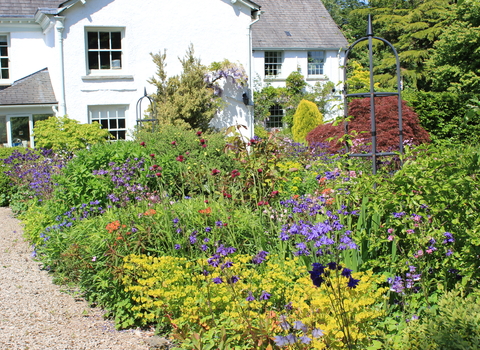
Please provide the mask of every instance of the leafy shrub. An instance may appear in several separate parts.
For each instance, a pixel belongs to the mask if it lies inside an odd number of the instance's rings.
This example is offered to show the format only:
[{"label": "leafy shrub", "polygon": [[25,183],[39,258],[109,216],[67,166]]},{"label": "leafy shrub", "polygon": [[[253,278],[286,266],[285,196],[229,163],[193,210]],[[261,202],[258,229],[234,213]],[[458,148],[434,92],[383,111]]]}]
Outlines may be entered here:
[{"label": "leafy shrub", "polygon": [[[375,106],[377,137],[377,150],[388,151],[398,149],[399,145],[398,104],[398,99],[393,96],[389,97],[377,97],[375,100]],[[354,118],[348,124],[348,130],[351,134],[349,139],[354,151],[358,150],[359,146],[363,145],[367,145],[371,143],[370,133],[371,129],[370,112],[370,98],[356,99],[349,103],[349,114]],[[406,102],[402,100],[403,139],[405,143],[417,145],[429,142],[430,140],[428,133],[420,126],[417,114],[411,108],[407,106]],[[320,142],[329,142],[330,146],[330,150],[338,152],[344,145],[339,142],[345,134],[343,125],[334,125],[329,123],[320,126],[311,131],[306,138],[307,142],[311,143]]]},{"label": "leafy shrub", "polygon": [[466,296],[457,291],[446,293],[438,302],[438,306],[426,310],[425,314],[416,319],[409,322],[407,327],[402,332],[401,337],[401,341],[395,345],[395,349],[418,350],[431,349],[472,350],[480,348],[480,294],[477,292]]},{"label": "leafy shrub", "polygon": [[323,123],[323,117],[315,103],[306,100],[302,100],[298,106],[296,111],[293,117],[293,128],[292,126],[293,139],[297,142],[303,142],[306,136],[310,131],[314,129],[319,125]]},{"label": "leafy shrub", "polygon": [[10,202],[11,196],[15,190],[12,186],[12,181],[9,177],[5,172],[9,171],[11,169],[11,165],[5,164],[4,160],[12,155],[18,148],[14,148],[10,147],[8,148],[0,148],[0,206],[8,206]]},{"label": "leafy shrub", "polygon": [[402,95],[407,102],[419,116],[420,123],[431,136],[432,140],[452,139],[454,141],[472,144],[478,142],[480,131],[479,127],[480,123],[478,115],[472,114],[472,118],[466,118],[469,108],[469,101],[472,95],[447,92],[406,91]]},{"label": "leafy shrub", "polygon": [[111,137],[110,133],[106,130],[101,128],[100,124],[96,123],[88,124],[81,124],[75,120],[65,116],[61,117],[49,117],[48,119],[39,121],[35,124],[34,134],[36,147],[43,148],[53,149],[57,151],[62,150],[70,151],[85,148],[90,145],[98,143],[105,143],[107,139]]}]

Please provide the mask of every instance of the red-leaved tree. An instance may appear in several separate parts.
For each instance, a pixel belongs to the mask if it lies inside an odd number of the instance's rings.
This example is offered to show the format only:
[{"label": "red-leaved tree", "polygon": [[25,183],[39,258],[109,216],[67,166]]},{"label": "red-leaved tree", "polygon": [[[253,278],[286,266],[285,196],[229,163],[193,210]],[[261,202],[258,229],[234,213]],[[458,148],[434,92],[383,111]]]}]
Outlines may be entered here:
[{"label": "red-leaved tree", "polygon": [[[375,115],[377,135],[377,151],[394,151],[399,149],[398,101],[398,97],[393,96],[387,97],[375,97]],[[348,123],[348,132],[353,145],[352,151],[355,152],[367,148],[371,149],[371,137],[370,98],[356,99],[349,103],[349,115],[354,118]],[[420,124],[417,114],[408,106],[405,101],[402,101],[403,141],[407,144],[419,145],[430,141],[429,135]],[[345,135],[345,131],[343,123],[335,126],[331,123],[327,123],[317,127],[308,134],[306,139],[309,144],[322,142],[330,144],[330,152],[338,152],[340,149],[345,148],[345,144],[338,141]]]}]

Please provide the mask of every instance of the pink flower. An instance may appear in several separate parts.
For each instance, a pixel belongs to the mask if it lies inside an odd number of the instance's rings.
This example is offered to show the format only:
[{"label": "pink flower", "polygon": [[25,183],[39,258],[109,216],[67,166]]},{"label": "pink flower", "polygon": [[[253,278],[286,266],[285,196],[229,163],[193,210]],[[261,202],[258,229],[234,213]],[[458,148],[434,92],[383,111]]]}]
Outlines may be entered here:
[{"label": "pink flower", "polygon": [[263,172],[263,168],[262,170],[261,168],[257,170],[259,172],[257,173],[262,173]]},{"label": "pink flower", "polygon": [[175,146],[176,145],[176,141],[173,141],[172,140],[171,145]]},{"label": "pink flower", "polygon": [[428,249],[427,248],[426,253],[430,254],[434,251],[432,249]]},{"label": "pink flower", "polygon": [[180,156],[176,157],[176,160],[182,162],[184,161],[184,159],[183,155],[178,155]]},{"label": "pink flower", "polygon": [[394,231],[394,229],[392,228],[390,228],[386,231],[390,234],[392,234]]},{"label": "pink flower", "polygon": [[389,235],[387,239],[390,241],[393,241],[395,237],[394,235]]},{"label": "pink flower", "polygon": [[423,250],[419,250],[416,255],[413,256],[416,258],[417,258],[421,256],[423,256]]},{"label": "pink flower", "polygon": [[215,168],[215,170],[214,168],[211,172],[211,175],[215,175],[220,173],[220,171],[219,170]]},{"label": "pink flower", "polygon": [[205,148],[208,146],[206,144],[202,144],[202,147]]},{"label": "pink flower", "polygon": [[93,256],[91,260],[93,262],[95,262],[97,258],[96,256]]},{"label": "pink flower", "polygon": [[414,233],[414,230],[412,229],[408,229],[405,231],[409,234],[410,234]]},{"label": "pink flower", "polygon": [[155,157],[155,154],[150,154],[150,157],[153,158]]},{"label": "pink flower", "polygon": [[158,177],[161,177],[163,175],[159,172],[158,171],[155,175]]},{"label": "pink flower", "polygon": [[272,191],[271,193],[271,197],[276,197],[274,196],[278,195],[279,191]]}]

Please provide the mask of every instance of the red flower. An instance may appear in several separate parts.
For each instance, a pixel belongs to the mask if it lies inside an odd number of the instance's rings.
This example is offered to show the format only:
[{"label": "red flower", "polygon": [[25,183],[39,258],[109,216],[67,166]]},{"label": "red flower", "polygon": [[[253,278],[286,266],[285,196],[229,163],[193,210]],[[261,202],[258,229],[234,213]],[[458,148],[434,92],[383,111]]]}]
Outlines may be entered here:
[{"label": "red flower", "polygon": [[228,224],[227,223],[223,223],[223,225],[225,228]]},{"label": "red flower", "polygon": [[258,141],[254,139],[250,139],[250,144],[253,145],[257,143],[258,143]]},{"label": "red flower", "polygon": [[150,157],[153,158],[155,157],[155,154],[150,154]]},{"label": "red flower", "polygon": [[202,131],[197,131],[196,134],[197,136],[201,136],[202,135]]},{"label": "red flower", "polygon": [[261,201],[257,203],[258,206],[267,205],[269,205],[268,201]]},{"label": "red flower", "polygon": [[203,144],[207,143],[206,142],[205,139],[200,139],[200,143]]},{"label": "red flower", "polygon": [[209,201],[208,200],[204,200],[204,203],[208,203]]},{"label": "red flower", "polygon": [[272,191],[271,193],[271,197],[274,197],[279,194],[279,191]]},{"label": "red flower", "polygon": [[171,145],[175,146],[176,145],[176,141],[173,141],[172,140]]},{"label": "red flower", "polygon": [[202,147],[205,148],[208,146],[206,144],[202,144]]},{"label": "red flower", "polygon": [[237,169],[233,169],[235,170],[232,170],[231,175],[232,178],[234,178],[240,175],[240,173]]},{"label": "red flower", "polygon": [[257,170],[259,172],[257,173],[262,173],[263,172],[263,168],[262,170],[261,168]]},{"label": "red flower", "polygon": [[225,192],[223,192],[223,196],[226,198],[231,198],[232,196],[232,195]]},{"label": "red flower", "polygon": [[144,147],[146,146],[145,142],[141,142],[140,145]]},{"label": "red flower", "polygon": [[182,162],[184,161],[184,159],[183,155],[178,155],[180,156],[176,157],[176,160]]},{"label": "red flower", "polygon": [[212,170],[211,175],[215,175],[220,173],[220,171],[219,170],[215,168],[215,169]]},{"label": "red flower", "polygon": [[158,177],[161,177],[163,175],[159,172],[158,171],[155,175]]},{"label": "red flower", "polygon": [[155,164],[155,165],[152,166],[153,169],[155,169],[159,168],[159,166]]}]

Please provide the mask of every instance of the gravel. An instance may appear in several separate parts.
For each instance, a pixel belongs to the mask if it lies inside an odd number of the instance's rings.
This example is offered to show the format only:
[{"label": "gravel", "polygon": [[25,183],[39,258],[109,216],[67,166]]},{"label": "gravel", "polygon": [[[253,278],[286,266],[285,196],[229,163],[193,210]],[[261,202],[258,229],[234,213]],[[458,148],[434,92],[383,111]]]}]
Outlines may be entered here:
[{"label": "gravel", "polygon": [[153,332],[139,329],[122,331],[116,331],[112,321],[103,318],[104,311],[97,308],[90,308],[88,303],[80,297],[60,286],[53,284],[51,275],[41,269],[41,264],[31,257],[32,248],[23,240],[21,223],[13,217],[10,208],[0,208],[0,350],[28,349],[33,350],[81,349],[96,350],[145,350],[153,348],[161,339],[153,335]]}]

